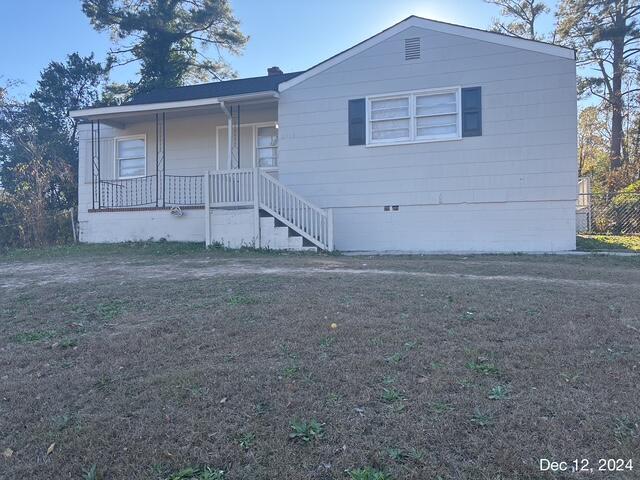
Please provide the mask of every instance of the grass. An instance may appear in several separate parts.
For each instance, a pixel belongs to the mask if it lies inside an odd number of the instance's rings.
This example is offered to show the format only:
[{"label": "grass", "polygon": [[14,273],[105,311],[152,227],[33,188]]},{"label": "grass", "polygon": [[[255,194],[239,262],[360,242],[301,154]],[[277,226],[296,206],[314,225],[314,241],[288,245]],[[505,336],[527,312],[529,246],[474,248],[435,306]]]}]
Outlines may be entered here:
[{"label": "grass", "polygon": [[239,253],[166,243],[96,246],[11,253],[0,258],[0,383],[0,452],[9,452],[0,457],[0,478],[90,478],[143,480],[392,479],[562,479],[539,472],[538,458],[635,458],[640,437],[637,368],[640,351],[640,258],[631,256],[530,256],[526,255],[373,257],[271,254],[249,251]]},{"label": "grass", "polygon": [[493,387],[490,392],[488,396],[489,399],[496,400],[502,400],[507,398],[508,396],[508,390],[506,387],[501,385],[496,385],[498,386]]},{"label": "grass", "polygon": [[498,367],[493,363],[485,359],[479,358],[479,359],[471,361],[466,364],[466,367],[474,372],[485,375],[499,375],[500,371]]},{"label": "grass", "polygon": [[289,438],[293,440],[300,440],[306,443],[316,440],[318,440],[322,438],[324,434],[324,425],[314,419],[309,421],[295,420],[291,425],[292,433],[289,434]]},{"label": "grass", "polygon": [[576,240],[577,250],[594,252],[601,251],[615,251],[640,252],[640,235],[578,235]]},{"label": "grass", "polygon": [[351,480],[394,480],[391,476],[384,472],[370,467],[365,467],[367,468],[362,468],[348,471],[348,478]]}]

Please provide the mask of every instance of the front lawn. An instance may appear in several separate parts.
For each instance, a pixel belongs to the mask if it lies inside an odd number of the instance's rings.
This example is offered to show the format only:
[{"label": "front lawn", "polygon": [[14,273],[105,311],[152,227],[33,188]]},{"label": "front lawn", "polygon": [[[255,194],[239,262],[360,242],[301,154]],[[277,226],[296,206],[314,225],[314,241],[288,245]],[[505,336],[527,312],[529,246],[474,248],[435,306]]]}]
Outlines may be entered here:
[{"label": "front lawn", "polygon": [[[620,257],[494,255],[490,256],[359,257],[242,253],[156,247],[112,246],[96,252],[97,246],[46,254],[28,253],[0,257],[0,433],[0,478],[206,479],[450,479],[508,479],[577,478],[569,474],[539,473],[539,461],[589,458],[596,469],[598,458],[623,458],[639,462],[640,420],[640,258]],[[636,471],[622,470],[611,479],[635,478]]]},{"label": "front lawn", "polygon": [[577,235],[577,249],[583,251],[617,251],[640,252],[640,235]]}]

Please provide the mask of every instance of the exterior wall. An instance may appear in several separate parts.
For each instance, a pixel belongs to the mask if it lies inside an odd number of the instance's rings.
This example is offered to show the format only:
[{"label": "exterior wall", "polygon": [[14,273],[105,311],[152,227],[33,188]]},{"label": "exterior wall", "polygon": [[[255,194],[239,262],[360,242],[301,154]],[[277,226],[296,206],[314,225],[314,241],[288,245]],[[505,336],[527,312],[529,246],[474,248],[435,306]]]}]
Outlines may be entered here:
[{"label": "exterior wall", "polygon": [[[336,248],[340,250],[501,251],[541,251],[575,249],[575,204],[577,179],[575,61],[554,56],[412,27],[280,93],[279,111],[279,160],[281,181],[313,203],[334,208]],[[348,146],[347,100],[371,95],[454,86],[482,86],[483,136],[451,141],[390,146]],[[422,60],[404,61],[404,38],[421,37]],[[399,211],[383,212],[384,205],[399,205]]]},{"label": "exterior wall", "polygon": [[[178,241],[204,241],[204,218],[201,210],[183,210],[184,216],[175,218],[167,210],[114,212],[88,212],[92,207],[91,160],[91,126],[86,124],[79,127],[79,214],[80,240],[84,242],[116,242],[134,240],[164,239]],[[217,108],[211,111],[191,112],[187,114],[166,113],[166,173],[172,175],[203,175],[206,170],[227,169],[226,158],[221,157],[216,141],[218,127],[226,126],[226,116]],[[118,129],[103,123],[101,127],[101,179],[116,179],[115,137],[145,134],[146,139],[147,175],[155,174],[156,143],[154,115],[145,117],[133,118]],[[275,122],[277,118],[277,109],[274,105],[262,107],[243,107],[241,120],[242,124]]]},{"label": "exterior wall", "polygon": [[211,209],[211,234],[212,242],[220,244],[228,248],[257,247],[257,236],[255,231],[254,212],[253,208],[245,208],[241,209]]},{"label": "exterior wall", "polygon": [[79,221],[81,241],[91,243],[112,243],[130,241],[141,241],[165,239],[169,241],[194,242],[204,242],[205,233],[204,222],[204,210],[197,210],[185,209],[180,217],[173,216],[168,210],[84,213]]}]

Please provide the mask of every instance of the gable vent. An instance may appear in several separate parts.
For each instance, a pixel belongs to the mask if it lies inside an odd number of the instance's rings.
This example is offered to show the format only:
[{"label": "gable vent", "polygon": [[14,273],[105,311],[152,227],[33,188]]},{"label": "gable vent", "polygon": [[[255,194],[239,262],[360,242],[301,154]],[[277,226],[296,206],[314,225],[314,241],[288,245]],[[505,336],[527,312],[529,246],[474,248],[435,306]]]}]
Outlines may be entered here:
[{"label": "gable vent", "polygon": [[421,48],[420,37],[411,38],[405,39],[405,60],[411,60],[420,59],[421,53]]}]

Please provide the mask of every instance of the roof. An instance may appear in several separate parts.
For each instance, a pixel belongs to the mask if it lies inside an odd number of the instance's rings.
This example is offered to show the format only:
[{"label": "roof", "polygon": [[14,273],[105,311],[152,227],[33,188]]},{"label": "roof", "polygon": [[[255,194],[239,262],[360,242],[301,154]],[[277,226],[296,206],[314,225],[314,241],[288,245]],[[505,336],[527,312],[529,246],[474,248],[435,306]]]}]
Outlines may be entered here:
[{"label": "roof", "polygon": [[170,102],[196,100],[210,98],[215,98],[278,90],[278,85],[299,75],[304,72],[293,72],[284,74],[247,78],[178,87],[158,89],[136,95],[129,101],[121,105],[139,105]]},{"label": "roof", "polygon": [[278,85],[279,91],[283,91],[306,80],[339,63],[411,27],[418,27],[440,32],[474,39],[555,56],[568,59],[575,60],[575,49],[546,42],[521,38],[497,32],[492,32],[484,30],[425,18],[412,15],[392,26],[337,54],[315,65],[303,72],[299,72],[295,77]]},{"label": "roof", "polygon": [[73,118],[87,118],[91,115],[108,115],[138,111],[160,110],[169,108],[201,106],[219,103],[227,98],[236,100],[240,97],[253,98],[269,95],[277,97],[279,92],[283,91],[411,27],[418,27],[440,32],[541,53],[567,59],[575,60],[575,50],[546,42],[524,39],[504,34],[424,18],[412,15],[402,21],[306,70],[284,74],[248,78],[179,87],[158,89],[137,95],[131,100],[118,106],[106,107],[96,107],[69,112]]}]

